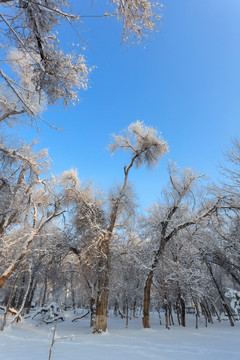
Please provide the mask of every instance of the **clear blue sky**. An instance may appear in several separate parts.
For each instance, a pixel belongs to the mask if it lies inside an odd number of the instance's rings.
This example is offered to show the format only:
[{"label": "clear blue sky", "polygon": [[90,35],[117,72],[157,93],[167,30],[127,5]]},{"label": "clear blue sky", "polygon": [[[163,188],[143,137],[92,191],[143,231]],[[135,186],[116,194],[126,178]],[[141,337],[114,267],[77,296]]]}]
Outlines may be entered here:
[{"label": "clear blue sky", "polygon": [[[223,152],[233,136],[240,136],[240,0],[163,0],[165,6],[161,26],[158,32],[138,46],[127,47],[121,44],[121,26],[112,19],[86,19],[79,27],[81,37],[88,43],[85,53],[89,65],[97,65],[90,78],[90,90],[80,93],[81,101],[79,105],[63,110],[61,106],[49,109],[44,115],[44,119],[50,122],[56,122],[65,129],[60,134],[46,126],[40,126],[40,137],[34,129],[14,130],[14,134],[28,140],[39,137],[40,141],[39,148],[47,147],[53,161],[52,170],[56,175],[72,167],[78,169],[80,178],[84,180],[93,180],[95,185],[106,190],[113,184],[121,180],[123,165],[128,162],[127,154],[111,157],[106,149],[112,133],[116,133],[138,119],[160,130],[164,139],[168,141],[170,152],[155,170],[138,169],[131,172],[131,180],[134,184],[141,204],[144,208],[160,197],[162,186],[167,181],[166,166],[168,159],[176,161],[180,167],[190,167],[215,179],[217,175],[217,164],[223,160]],[[71,28],[66,26],[61,33],[66,47],[73,42],[77,44],[78,40]],[[103,13],[100,6],[92,10],[92,14]],[[73,9],[79,1],[73,1]],[[82,14],[89,11],[83,7]]]}]

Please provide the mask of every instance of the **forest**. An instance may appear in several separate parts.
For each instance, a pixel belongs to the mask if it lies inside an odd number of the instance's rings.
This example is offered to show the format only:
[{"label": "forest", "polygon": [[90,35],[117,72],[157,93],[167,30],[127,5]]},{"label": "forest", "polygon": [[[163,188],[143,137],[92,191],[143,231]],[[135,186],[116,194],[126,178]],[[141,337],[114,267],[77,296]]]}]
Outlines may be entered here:
[{"label": "forest", "polygon": [[[65,170],[61,175],[51,175],[51,161],[47,150],[36,150],[36,141],[28,142],[5,135],[7,129],[13,126],[36,126],[44,121],[44,109],[61,102],[66,106],[78,102],[78,90],[87,89],[91,71],[83,54],[73,55],[60,48],[60,41],[53,29],[64,21],[74,22],[79,20],[79,16],[68,12],[67,1],[55,0],[1,0],[0,4],[1,50],[0,132],[0,291],[1,331],[10,322],[15,322],[29,314],[41,315],[41,319],[46,325],[63,319],[62,313],[69,310],[85,309],[93,333],[105,333],[108,328],[108,316],[110,312],[124,320],[127,328],[130,320],[137,317],[142,319],[142,328],[151,329],[150,313],[158,313],[160,323],[168,329],[175,323],[182,327],[187,327],[186,314],[194,314],[195,327],[198,328],[199,319],[204,319],[205,326],[226,317],[233,328],[240,316],[240,186],[240,138],[233,139],[224,155],[226,165],[218,167],[222,179],[217,183],[189,168],[180,169],[174,161],[168,163],[168,186],[159,189],[159,198],[146,210],[140,209],[131,178],[132,169],[141,167],[154,168],[169,151],[168,141],[164,139],[158,129],[141,121],[134,121],[109,139],[108,151],[113,155],[119,151],[125,152],[125,161],[122,165],[122,178],[108,192],[104,192],[90,182],[80,178],[76,169]],[[154,24],[160,20],[162,6],[155,12],[156,4],[146,0],[139,1],[135,0],[127,1],[111,1],[109,13],[104,13],[103,17],[115,17],[122,23],[122,41],[139,41],[154,29]],[[55,125],[48,123],[49,131],[58,131]]]}]

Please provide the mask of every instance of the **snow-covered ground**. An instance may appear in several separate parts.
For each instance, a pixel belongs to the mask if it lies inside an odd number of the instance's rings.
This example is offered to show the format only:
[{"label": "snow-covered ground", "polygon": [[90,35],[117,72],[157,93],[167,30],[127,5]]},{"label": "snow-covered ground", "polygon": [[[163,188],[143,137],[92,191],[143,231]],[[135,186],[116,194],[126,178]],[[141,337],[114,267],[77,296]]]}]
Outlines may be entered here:
[{"label": "snow-covered ground", "polygon": [[[125,329],[125,320],[110,318],[109,323],[109,332],[104,335],[92,335],[89,328],[89,319],[84,318],[74,323],[70,322],[76,315],[68,313],[66,317],[66,321],[57,325],[56,337],[68,337],[57,341],[54,345],[51,360],[118,360],[140,360],[144,359],[159,360],[236,360],[240,360],[240,324],[238,323],[232,328],[227,321],[216,322],[205,329],[203,319],[199,325],[199,329],[195,330],[194,318],[191,314],[187,316],[187,328],[178,327],[178,325],[172,326],[170,330],[166,330],[164,325],[160,326],[157,317],[152,316],[152,330],[142,330],[140,318],[129,320],[129,328]],[[0,360],[48,360],[53,325],[37,325],[33,320],[27,319],[19,323],[7,327],[0,335]]]}]

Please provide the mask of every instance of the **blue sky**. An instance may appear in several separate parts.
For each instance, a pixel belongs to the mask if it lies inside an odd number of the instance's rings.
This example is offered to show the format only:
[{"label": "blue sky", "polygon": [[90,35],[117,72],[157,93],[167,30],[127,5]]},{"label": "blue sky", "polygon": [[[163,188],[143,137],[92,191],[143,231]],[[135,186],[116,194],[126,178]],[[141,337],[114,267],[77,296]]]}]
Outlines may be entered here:
[{"label": "blue sky", "polygon": [[[59,133],[44,125],[40,125],[40,135],[33,129],[13,129],[14,135],[27,139],[40,138],[38,148],[48,148],[53,161],[52,172],[58,174],[71,167],[77,168],[81,179],[85,181],[92,180],[96,186],[106,190],[122,179],[123,167],[128,161],[127,154],[110,156],[106,148],[111,140],[111,134],[119,132],[137,119],[160,130],[163,138],[168,141],[170,152],[161,162],[159,167],[149,172],[144,168],[131,171],[130,181],[134,184],[141,205],[145,208],[160,197],[162,187],[167,181],[166,165],[169,159],[176,161],[180,168],[191,167],[200,173],[204,173],[213,179],[217,179],[217,166],[223,159],[223,153],[233,137],[240,135],[240,0],[165,0],[162,22],[159,31],[139,45],[129,46],[121,45],[121,25],[112,19],[93,18],[85,19],[83,24],[79,26],[79,33],[87,44],[85,54],[89,65],[96,66],[90,77],[90,89],[80,94],[81,103],[65,110],[60,106],[50,108],[43,116],[46,121],[54,122],[65,129]],[[66,48],[79,40],[69,26],[65,25],[60,32]],[[101,0],[95,9],[91,9],[92,14],[103,13]],[[72,1],[72,8],[78,5],[78,1]],[[83,7],[82,14],[90,10]]]}]

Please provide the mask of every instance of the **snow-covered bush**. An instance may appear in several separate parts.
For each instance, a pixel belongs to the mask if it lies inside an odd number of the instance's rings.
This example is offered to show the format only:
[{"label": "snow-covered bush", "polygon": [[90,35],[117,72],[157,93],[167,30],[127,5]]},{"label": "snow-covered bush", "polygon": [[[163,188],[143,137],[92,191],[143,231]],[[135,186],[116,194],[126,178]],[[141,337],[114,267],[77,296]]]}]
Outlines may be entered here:
[{"label": "snow-covered bush", "polygon": [[239,291],[232,289],[228,288],[228,290],[225,294],[225,296],[231,300],[230,305],[236,316],[238,321],[240,318],[240,291]]},{"label": "snow-covered bush", "polygon": [[38,322],[49,324],[47,323],[52,323],[55,321],[61,320],[63,321],[65,320],[63,312],[62,314],[57,304],[58,303],[52,302],[51,303],[43,307],[39,308],[32,318],[35,318],[40,321]]}]

